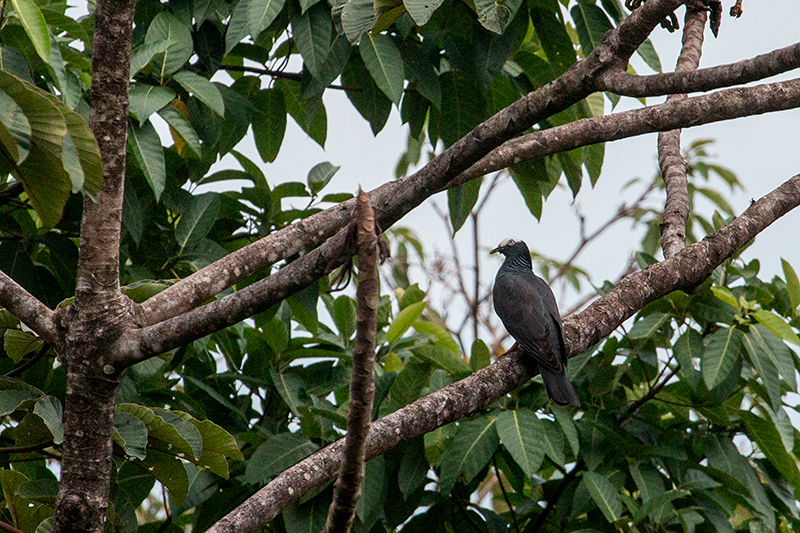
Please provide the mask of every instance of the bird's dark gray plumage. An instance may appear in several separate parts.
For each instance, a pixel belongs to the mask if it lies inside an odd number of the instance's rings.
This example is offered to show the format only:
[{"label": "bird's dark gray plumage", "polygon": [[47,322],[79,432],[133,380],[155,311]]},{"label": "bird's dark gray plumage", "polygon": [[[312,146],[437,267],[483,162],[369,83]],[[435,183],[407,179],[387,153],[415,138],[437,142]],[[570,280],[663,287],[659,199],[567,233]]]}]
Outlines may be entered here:
[{"label": "bird's dark gray plumage", "polygon": [[548,395],[556,403],[562,405],[580,405],[580,401],[566,373],[567,356],[562,335],[561,320],[554,295],[546,282],[533,273],[529,249],[523,241],[507,239],[490,253],[499,252],[506,257],[496,276],[493,292],[494,308],[507,330],[525,352],[537,362]]}]

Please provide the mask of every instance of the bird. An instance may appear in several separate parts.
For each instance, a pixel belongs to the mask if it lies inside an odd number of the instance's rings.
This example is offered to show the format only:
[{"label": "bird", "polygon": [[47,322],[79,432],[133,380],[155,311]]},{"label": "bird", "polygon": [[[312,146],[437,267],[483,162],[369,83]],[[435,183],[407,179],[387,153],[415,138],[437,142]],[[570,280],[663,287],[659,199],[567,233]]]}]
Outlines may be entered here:
[{"label": "bird", "polygon": [[556,404],[580,406],[580,401],[566,372],[567,356],[562,333],[562,324],[555,297],[548,284],[533,273],[529,249],[523,240],[506,239],[490,252],[504,255],[505,259],[496,276],[493,291],[493,303],[495,311],[508,331],[528,357],[532,357],[538,365],[548,395]]}]

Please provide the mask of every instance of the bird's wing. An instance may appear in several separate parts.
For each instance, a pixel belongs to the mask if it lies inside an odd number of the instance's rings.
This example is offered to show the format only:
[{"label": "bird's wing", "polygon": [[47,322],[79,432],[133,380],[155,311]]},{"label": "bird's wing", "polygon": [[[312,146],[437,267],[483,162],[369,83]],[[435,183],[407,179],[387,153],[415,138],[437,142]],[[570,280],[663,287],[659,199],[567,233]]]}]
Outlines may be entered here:
[{"label": "bird's wing", "polygon": [[555,343],[553,334],[560,336],[560,329],[557,321],[553,319],[552,314],[546,307],[541,295],[537,294],[536,286],[527,279],[517,276],[504,276],[495,282],[494,294],[496,311],[511,336],[531,355],[541,364],[554,371],[561,371],[563,367],[561,356],[562,347],[557,339]]}]

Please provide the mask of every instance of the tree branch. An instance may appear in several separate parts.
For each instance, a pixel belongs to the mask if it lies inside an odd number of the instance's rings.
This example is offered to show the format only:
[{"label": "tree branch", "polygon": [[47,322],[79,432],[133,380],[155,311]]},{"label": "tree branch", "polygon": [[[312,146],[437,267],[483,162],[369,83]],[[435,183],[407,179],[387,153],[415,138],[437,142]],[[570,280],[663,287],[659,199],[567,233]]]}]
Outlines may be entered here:
[{"label": "tree branch", "polygon": [[583,119],[560,126],[528,134],[508,141],[494,150],[456,178],[447,184],[447,188],[453,188],[465,182],[512,165],[522,160],[530,160],[580,147],[649,133],[693,126],[800,107],[800,78],[753,87],[728,89],[705,95],[671,101],[658,105],[597,117]]},{"label": "tree branch", "polygon": [[[374,209],[390,212],[389,217],[396,221],[501,143],[518,135],[533,125],[583,99],[593,91],[592,82],[603,71],[614,68],[624,68],[629,58],[665,16],[683,4],[685,0],[649,0],[607,34],[603,42],[586,58],[576,63],[557,79],[530,93],[484,122],[410,177],[385,184],[369,193]],[[153,325],[192,309],[252,274],[301,251],[315,246],[331,237],[349,222],[355,201],[350,200],[303,220],[232,253],[175,284],[137,306],[137,319],[144,326]],[[381,227],[389,227],[379,220]]]},{"label": "tree branch", "polygon": [[5,205],[13,199],[20,195],[24,190],[22,182],[18,181],[11,184],[0,192],[0,206]]},{"label": "tree branch", "polygon": [[55,313],[43,303],[28,292],[5,273],[0,270],[0,305],[34,331],[45,343],[52,344],[56,338]]},{"label": "tree branch", "polygon": [[743,84],[768,78],[800,67],[800,42],[790,46],[735,63],[685,72],[675,72],[643,76],[628,74],[625,69],[607,70],[597,76],[594,89],[632,97],[649,97],[670,94],[681,94],[706,91]]},{"label": "tree branch", "polygon": [[[571,357],[581,353],[609,334],[644,305],[673,291],[697,286],[719,265],[773,222],[800,204],[800,173],[753,204],[734,221],[672,257],[625,278],[606,296],[596,301],[584,311],[564,320],[564,337]],[[512,350],[496,363],[372,423],[367,443],[366,459],[376,457],[401,442],[426,433],[457,420],[493,403],[531,377],[519,351]],[[343,442],[341,439],[281,473],[272,481],[209,529],[209,533],[247,533],[265,526],[290,504],[317,487],[324,485],[334,476],[341,458]]]},{"label": "tree branch", "polygon": [[[687,165],[681,154],[681,129],[676,129],[659,133],[657,145],[660,171],[665,184],[666,199],[661,227],[661,243],[665,259],[669,258],[685,247],[685,229],[689,211],[689,205],[687,187]],[[702,52],[702,48],[707,12],[694,10],[687,7],[684,24],[682,49],[677,61],[675,72],[689,72],[697,70]],[[667,101],[686,99],[686,94],[673,94],[668,97]]]},{"label": "tree branch", "polygon": [[377,261],[378,237],[372,208],[367,194],[359,190],[355,218],[358,249],[357,324],[357,332],[353,352],[353,373],[351,377],[348,425],[341,464],[323,533],[347,533],[352,525],[364,475],[364,457],[366,442],[372,418],[372,409],[375,390],[374,378],[375,347],[379,298],[379,289]]}]

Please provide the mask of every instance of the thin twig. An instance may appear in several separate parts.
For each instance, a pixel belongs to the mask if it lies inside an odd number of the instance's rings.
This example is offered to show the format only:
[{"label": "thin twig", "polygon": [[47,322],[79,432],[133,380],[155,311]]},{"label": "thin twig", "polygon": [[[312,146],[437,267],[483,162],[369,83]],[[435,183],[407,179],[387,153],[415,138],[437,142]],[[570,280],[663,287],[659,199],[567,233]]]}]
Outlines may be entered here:
[{"label": "thin twig", "polygon": [[51,346],[47,343],[44,343],[37,353],[26,362],[23,364],[13,369],[5,374],[4,377],[15,377],[19,375],[36,364],[45,356]]},{"label": "thin twig", "polygon": [[24,453],[42,450],[49,447],[53,445],[53,441],[51,438],[50,440],[40,443],[32,445],[18,446],[0,447],[0,454],[7,454]]},{"label": "thin twig", "polygon": [[0,521],[0,529],[7,532],[12,533],[25,533],[24,531],[2,521]]},{"label": "thin twig", "polygon": [[501,490],[503,497],[509,509],[509,512],[511,515],[514,526],[515,531],[520,532],[520,528],[517,519],[517,517],[506,490],[502,481],[501,475],[500,471],[497,466],[496,458],[494,455],[492,458],[492,463],[495,471],[495,475],[499,486]]}]

